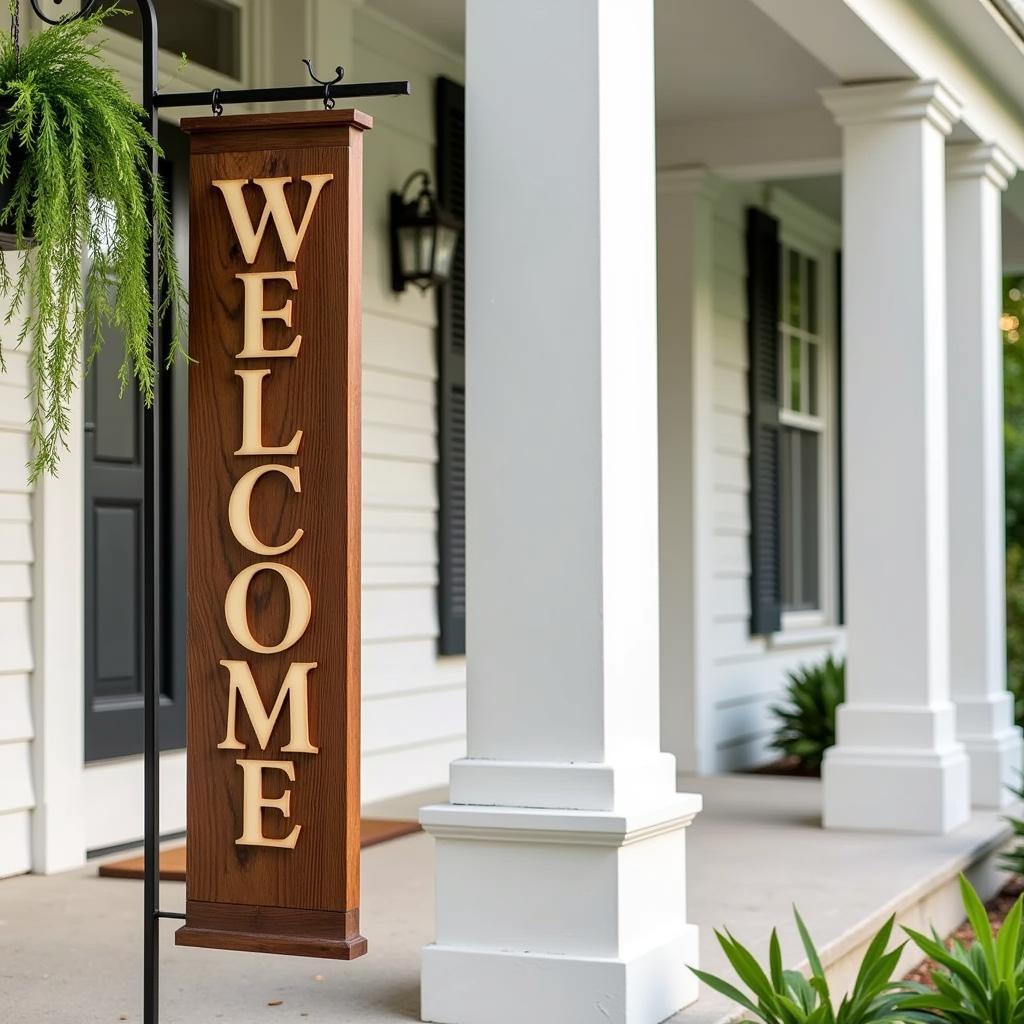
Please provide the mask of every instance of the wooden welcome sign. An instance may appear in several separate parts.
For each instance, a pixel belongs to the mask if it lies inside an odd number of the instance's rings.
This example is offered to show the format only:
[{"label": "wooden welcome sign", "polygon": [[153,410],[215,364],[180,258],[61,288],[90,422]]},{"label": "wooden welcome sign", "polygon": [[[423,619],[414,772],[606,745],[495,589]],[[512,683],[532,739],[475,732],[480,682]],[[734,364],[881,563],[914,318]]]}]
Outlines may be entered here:
[{"label": "wooden welcome sign", "polygon": [[366,114],[336,111],[184,119],[181,126],[190,136],[190,331],[189,414],[187,906],[177,944],[350,959],[366,951],[359,929],[360,324],[362,132],[373,124]]}]

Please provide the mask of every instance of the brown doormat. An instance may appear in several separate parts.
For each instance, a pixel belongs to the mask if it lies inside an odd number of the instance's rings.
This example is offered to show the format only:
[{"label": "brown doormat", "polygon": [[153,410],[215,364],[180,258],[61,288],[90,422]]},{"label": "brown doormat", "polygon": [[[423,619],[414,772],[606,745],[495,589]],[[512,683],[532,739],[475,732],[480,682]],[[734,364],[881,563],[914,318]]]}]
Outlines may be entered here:
[{"label": "brown doormat", "polygon": [[[420,826],[416,821],[379,819],[361,819],[361,847],[365,848],[420,831]],[[164,881],[185,881],[186,847],[182,846],[161,850],[160,859],[160,878]],[[144,858],[139,855],[100,865],[98,872],[101,877],[140,879],[144,878]]]}]

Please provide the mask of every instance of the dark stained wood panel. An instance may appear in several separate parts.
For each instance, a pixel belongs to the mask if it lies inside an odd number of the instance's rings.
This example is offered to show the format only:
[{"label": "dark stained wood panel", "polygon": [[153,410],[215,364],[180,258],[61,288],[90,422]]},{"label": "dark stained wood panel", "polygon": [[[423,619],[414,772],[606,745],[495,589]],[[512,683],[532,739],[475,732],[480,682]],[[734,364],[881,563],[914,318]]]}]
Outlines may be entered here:
[{"label": "dark stained wood panel", "polygon": [[[186,925],[175,936],[179,944],[350,958],[366,950],[358,929],[359,864],[360,408],[361,146],[370,119],[351,110],[294,114],[188,119],[181,125],[191,136],[191,199],[189,430],[188,683],[188,852]],[[291,567],[307,585],[313,606],[309,626],[294,645],[279,653],[253,653],[236,640],[225,621],[225,595],[239,572],[260,561]],[[301,175],[333,174],[320,194],[295,263],[288,263],[272,219],[252,265],[244,260],[223,195],[213,181],[283,177],[295,179],[285,190],[294,224],[299,224],[311,192]],[[317,753],[285,752],[290,726],[287,704],[263,750],[240,700],[234,722],[244,750],[217,749],[227,731],[229,679],[224,660],[246,661],[269,713],[292,663],[317,663],[308,676],[308,729]],[[297,291],[281,280],[265,284],[267,310],[293,302],[291,327],[277,318],[264,321],[265,347],[286,348],[298,334],[303,337],[297,357],[238,358],[243,345],[243,287],[237,273],[295,270]],[[264,808],[261,823],[265,837],[279,840],[301,825],[294,849],[241,845],[243,784],[239,758],[292,762],[294,782],[277,770],[264,774],[267,799],[290,795],[289,816]],[[250,511],[254,532],[267,545],[282,545],[300,528],[303,538],[285,554],[257,555],[240,545],[228,523],[228,503],[233,487],[245,473],[266,462],[301,469],[301,493],[280,473],[265,474],[256,485]],[[247,618],[254,638],[273,647],[285,633],[289,611],[288,592],[277,572],[259,572],[248,589]],[[297,454],[238,456],[242,434],[242,384],[236,370],[270,370],[263,382],[263,444],[281,446],[303,431]],[[251,220],[258,225],[265,204],[262,189],[250,184],[243,190]]]}]

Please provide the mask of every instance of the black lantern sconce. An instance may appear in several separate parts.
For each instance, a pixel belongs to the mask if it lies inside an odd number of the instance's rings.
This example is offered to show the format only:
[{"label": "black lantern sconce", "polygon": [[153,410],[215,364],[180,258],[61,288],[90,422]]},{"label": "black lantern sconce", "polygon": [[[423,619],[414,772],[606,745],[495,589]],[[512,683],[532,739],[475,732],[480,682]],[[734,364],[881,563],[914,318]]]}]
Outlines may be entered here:
[{"label": "black lantern sconce", "polygon": [[[414,172],[407,178],[400,192],[392,192],[390,210],[392,287],[395,292],[402,292],[410,282],[425,292],[429,287],[443,284],[449,280],[462,223],[441,207],[431,186],[429,173],[422,169]],[[419,191],[410,197],[410,193],[416,182],[420,183]]]}]

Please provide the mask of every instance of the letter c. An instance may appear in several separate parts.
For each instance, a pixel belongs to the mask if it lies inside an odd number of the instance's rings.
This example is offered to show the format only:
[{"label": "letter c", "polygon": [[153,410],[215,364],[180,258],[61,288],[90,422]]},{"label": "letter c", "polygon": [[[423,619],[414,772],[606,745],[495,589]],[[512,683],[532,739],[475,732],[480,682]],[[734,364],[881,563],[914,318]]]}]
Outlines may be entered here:
[{"label": "letter c", "polygon": [[264,544],[254,533],[251,520],[251,508],[252,494],[256,483],[263,475],[273,472],[279,473],[288,479],[295,493],[301,493],[300,472],[299,467],[289,467],[278,464],[264,464],[245,473],[235,484],[229,500],[228,517],[230,528],[236,540],[249,551],[262,555],[278,555],[293,549],[303,535],[303,530],[298,527],[286,543],[276,546]]}]

